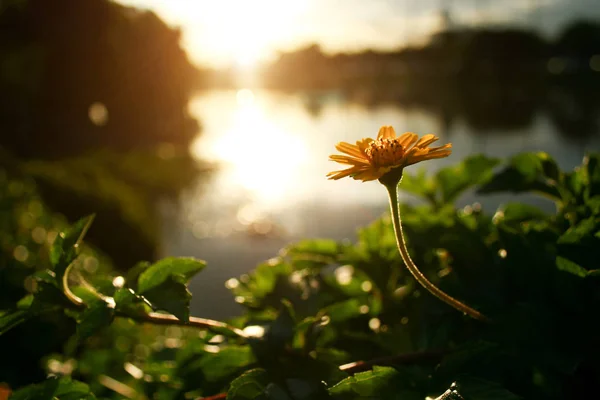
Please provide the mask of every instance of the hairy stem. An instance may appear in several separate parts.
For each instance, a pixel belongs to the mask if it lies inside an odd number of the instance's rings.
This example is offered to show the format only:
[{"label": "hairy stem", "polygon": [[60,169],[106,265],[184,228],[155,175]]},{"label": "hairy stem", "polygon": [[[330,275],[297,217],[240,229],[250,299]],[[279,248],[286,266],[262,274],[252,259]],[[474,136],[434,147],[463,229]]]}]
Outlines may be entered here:
[{"label": "hairy stem", "polygon": [[[190,317],[188,321],[181,320],[170,314],[151,312],[144,315],[132,315],[115,310],[115,315],[119,317],[129,318],[140,322],[151,323],[157,325],[174,325],[217,330],[227,330],[232,332],[242,338],[248,337],[242,330],[229,325],[224,322],[195,317]],[[73,264],[70,264],[66,270],[62,281],[63,291],[66,296],[73,304],[79,308],[85,308],[85,302],[71,291],[68,284],[68,276]],[[108,299],[113,300],[106,296],[100,295],[96,292],[100,299],[111,303]],[[114,299],[112,304],[114,307]]]},{"label": "hairy stem", "polygon": [[384,184],[389,194],[390,206],[396,240],[399,251],[406,266],[417,282],[432,294],[452,307],[463,313],[468,315],[473,318],[480,321],[491,322],[488,318],[479,312],[447,294],[430,282],[418,268],[412,260],[409,254],[403,234],[398,203],[397,188],[397,183],[392,184]]}]

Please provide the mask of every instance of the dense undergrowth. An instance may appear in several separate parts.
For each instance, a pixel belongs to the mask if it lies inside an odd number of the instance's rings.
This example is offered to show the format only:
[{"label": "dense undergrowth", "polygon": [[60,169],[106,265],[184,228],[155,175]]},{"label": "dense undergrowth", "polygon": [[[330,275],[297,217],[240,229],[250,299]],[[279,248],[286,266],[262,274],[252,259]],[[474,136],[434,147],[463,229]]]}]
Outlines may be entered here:
[{"label": "dense undergrowth", "polygon": [[[121,277],[106,266],[100,252],[80,243],[93,218],[87,217],[68,227],[65,221],[49,212],[36,194],[33,183],[0,175],[0,276],[2,287],[0,325],[3,355],[0,370],[15,399],[80,399],[85,398],[192,399],[205,397],[235,399],[428,399],[542,399],[595,398],[598,389],[600,346],[598,311],[600,304],[600,271],[598,261],[600,238],[600,154],[589,154],[573,172],[562,172],[546,153],[525,153],[504,162],[476,155],[431,176],[406,174],[399,188],[423,199],[416,205],[402,204],[403,223],[412,258],[430,280],[446,292],[489,316],[491,323],[470,320],[420,288],[403,266],[397,248],[389,215],[360,230],[356,243],[311,238],[291,245],[250,273],[227,282],[238,302],[246,307],[244,314],[226,323],[189,318],[188,280],[206,266],[200,260],[169,258],[153,264],[140,262]],[[491,214],[476,204],[457,209],[454,203],[462,194],[475,188],[480,195],[502,192],[540,194],[557,204],[553,214],[522,202],[507,203]],[[31,384],[26,387],[22,372],[39,368],[47,377]],[[43,354],[38,365],[21,365],[20,355],[36,350]]]}]

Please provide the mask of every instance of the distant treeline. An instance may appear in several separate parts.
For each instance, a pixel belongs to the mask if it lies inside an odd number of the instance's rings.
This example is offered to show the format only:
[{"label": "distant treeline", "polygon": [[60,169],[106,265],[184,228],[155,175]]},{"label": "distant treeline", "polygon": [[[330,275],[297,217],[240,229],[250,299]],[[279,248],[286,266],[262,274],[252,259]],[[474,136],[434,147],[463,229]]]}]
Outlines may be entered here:
[{"label": "distant treeline", "polygon": [[58,157],[98,148],[127,149],[154,146],[166,142],[186,145],[198,129],[197,122],[188,115],[187,103],[198,74],[180,45],[180,32],[169,27],[153,13],[119,5],[108,0],[2,0],[0,6],[0,145],[21,157]]},{"label": "distant treeline", "polygon": [[431,80],[492,81],[515,81],[544,79],[549,76],[572,75],[595,75],[600,77],[600,23],[579,21],[567,26],[555,41],[547,40],[534,31],[511,28],[477,28],[448,30],[434,34],[426,46],[418,47],[409,47],[387,52],[369,50],[361,53],[345,53],[330,55],[323,53],[317,44],[292,52],[281,53],[276,61],[264,69],[261,82],[264,86],[285,89],[317,89],[350,87],[366,82],[401,80]]},{"label": "distant treeline", "polygon": [[[529,126],[538,113],[545,113],[560,132],[567,137],[584,137],[600,133],[600,23],[579,21],[568,25],[555,40],[548,40],[531,30],[488,28],[450,30],[434,34],[426,46],[405,48],[391,52],[364,51],[360,53],[327,55],[316,45],[292,52],[282,53],[278,59],[262,71],[260,84],[264,87],[287,91],[301,91],[312,97],[323,91],[334,90],[342,94],[346,101],[369,107],[384,104],[396,105],[406,108],[419,108],[437,115],[448,129],[458,119],[482,134],[495,130],[509,131]],[[309,102],[310,110],[318,112],[318,101]]]}]

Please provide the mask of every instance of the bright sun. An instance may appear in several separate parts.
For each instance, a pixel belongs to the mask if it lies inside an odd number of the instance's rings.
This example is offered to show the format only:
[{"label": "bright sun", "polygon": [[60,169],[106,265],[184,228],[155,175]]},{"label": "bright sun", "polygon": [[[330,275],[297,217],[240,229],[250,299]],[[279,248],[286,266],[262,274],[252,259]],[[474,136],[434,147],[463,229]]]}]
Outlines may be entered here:
[{"label": "bright sun", "polygon": [[286,34],[295,15],[300,11],[304,2],[303,0],[290,1],[272,0],[223,0],[210,2],[206,11],[216,16],[206,27],[206,34],[209,35],[214,44],[230,54],[238,65],[244,67],[250,67],[255,65],[257,61],[266,56],[269,50],[281,36]]},{"label": "bright sun", "polygon": [[250,68],[259,61],[268,58],[275,50],[293,42],[301,28],[298,23],[298,17],[305,11],[312,0],[220,0],[216,1],[198,0],[118,0],[122,3],[145,7],[155,10],[168,21],[183,28],[185,44],[193,57],[212,64],[235,64],[240,67]]}]

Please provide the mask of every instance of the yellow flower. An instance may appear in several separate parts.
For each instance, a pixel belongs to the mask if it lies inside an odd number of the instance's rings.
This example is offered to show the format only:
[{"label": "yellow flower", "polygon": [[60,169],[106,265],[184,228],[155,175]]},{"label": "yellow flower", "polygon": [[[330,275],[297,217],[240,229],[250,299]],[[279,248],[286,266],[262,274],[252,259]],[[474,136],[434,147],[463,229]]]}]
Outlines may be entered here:
[{"label": "yellow flower", "polygon": [[408,132],[397,137],[392,126],[384,126],[380,128],[376,141],[368,137],[358,141],[353,145],[342,141],[336,145],[336,149],[347,155],[331,155],[329,160],[352,166],[343,170],[334,171],[327,174],[328,179],[338,179],[348,176],[358,180],[367,181],[379,179],[392,170],[405,167],[425,160],[446,157],[451,154],[451,144],[430,148],[429,145],[440,139],[432,134],[428,134],[419,139],[417,134]]}]

